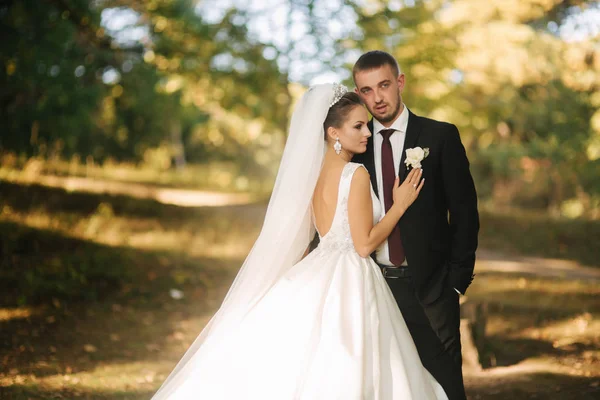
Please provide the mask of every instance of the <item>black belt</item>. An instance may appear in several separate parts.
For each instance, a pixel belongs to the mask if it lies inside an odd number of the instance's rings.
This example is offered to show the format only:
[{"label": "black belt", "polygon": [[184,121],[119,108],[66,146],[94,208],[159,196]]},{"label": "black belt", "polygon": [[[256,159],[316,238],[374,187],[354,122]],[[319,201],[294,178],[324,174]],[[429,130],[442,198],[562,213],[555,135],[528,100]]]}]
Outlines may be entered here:
[{"label": "black belt", "polygon": [[386,278],[401,278],[410,277],[411,275],[408,267],[407,266],[395,267],[380,265],[380,267],[382,271],[383,276]]}]

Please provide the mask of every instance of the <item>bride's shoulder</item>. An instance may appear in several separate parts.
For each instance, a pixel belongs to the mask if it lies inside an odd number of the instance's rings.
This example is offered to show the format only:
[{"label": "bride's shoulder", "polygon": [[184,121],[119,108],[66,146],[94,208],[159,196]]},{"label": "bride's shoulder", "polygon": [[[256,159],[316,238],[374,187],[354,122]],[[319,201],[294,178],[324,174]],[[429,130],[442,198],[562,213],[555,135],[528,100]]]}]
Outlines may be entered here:
[{"label": "bride's shoulder", "polygon": [[352,174],[352,184],[357,183],[360,185],[366,184],[370,184],[370,176],[366,168],[362,164],[358,163],[352,163],[352,161],[348,167],[348,171]]},{"label": "bride's shoulder", "polygon": [[351,171],[356,175],[357,174],[369,176],[369,174],[366,168],[362,163],[350,162],[349,161],[347,168]]},{"label": "bride's shoulder", "polygon": [[354,172],[350,180],[349,191],[349,198],[353,199],[357,199],[361,205],[366,205],[366,202],[370,195],[371,189],[371,185],[370,176],[365,167],[361,164],[356,164],[348,168]]}]

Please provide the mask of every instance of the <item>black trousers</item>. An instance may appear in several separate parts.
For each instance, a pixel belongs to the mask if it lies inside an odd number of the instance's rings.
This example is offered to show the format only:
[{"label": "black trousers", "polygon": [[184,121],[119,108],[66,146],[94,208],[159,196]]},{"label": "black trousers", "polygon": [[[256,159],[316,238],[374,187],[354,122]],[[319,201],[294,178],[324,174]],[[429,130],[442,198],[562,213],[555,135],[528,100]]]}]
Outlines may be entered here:
[{"label": "black trousers", "polygon": [[441,296],[431,304],[424,305],[419,302],[415,293],[415,288],[410,277],[403,278],[385,278],[402,313],[408,328],[414,341],[423,365],[443,387],[450,400],[466,400],[462,371],[462,361],[460,337],[460,310],[458,294],[454,289],[449,286],[443,290]]}]

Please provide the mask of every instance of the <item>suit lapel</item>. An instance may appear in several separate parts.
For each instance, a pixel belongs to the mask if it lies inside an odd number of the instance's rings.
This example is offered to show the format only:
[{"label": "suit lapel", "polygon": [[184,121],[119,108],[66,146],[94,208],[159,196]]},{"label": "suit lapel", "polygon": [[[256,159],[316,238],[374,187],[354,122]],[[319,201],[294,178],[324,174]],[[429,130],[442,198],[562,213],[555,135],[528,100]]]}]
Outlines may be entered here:
[{"label": "suit lapel", "polygon": [[402,182],[405,178],[409,171],[409,170],[405,164],[406,154],[406,150],[412,148],[416,147],[419,135],[421,131],[422,127],[420,121],[420,117],[414,114],[408,109],[409,114],[409,118],[406,132],[403,150],[398,171],[399,171],[400,181]]},{"label": "suit lapel", "polygon": [[368,138],[367,149],[364,156],[364,164],[368,171],[370,175],[371,183],[374,191],[377,197],[379,197],[375,164],[374,159],[374,141],[373,122],[372,118],[368,123],[368,129],[371,131],[372,135]]}]

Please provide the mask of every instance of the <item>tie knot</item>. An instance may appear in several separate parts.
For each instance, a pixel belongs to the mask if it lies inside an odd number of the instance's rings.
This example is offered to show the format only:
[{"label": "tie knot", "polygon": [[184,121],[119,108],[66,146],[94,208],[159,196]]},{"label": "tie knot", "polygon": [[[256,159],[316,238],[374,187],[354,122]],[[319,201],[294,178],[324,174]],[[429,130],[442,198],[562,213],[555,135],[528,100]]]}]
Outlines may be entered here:
[{"label": "tie knot", "polygon": [[393,129],[384,129],[379,132],[382,136],[385,141],[386,139],[386,141],[390,139],[390,136],[396,131]]}]

